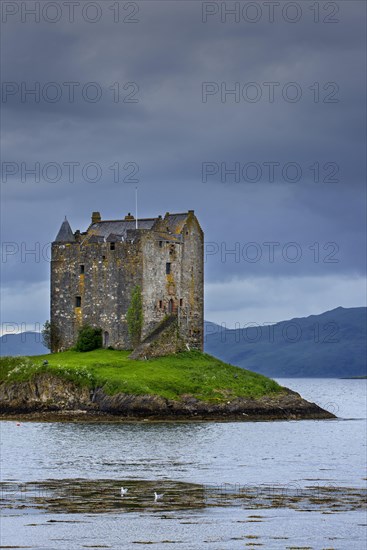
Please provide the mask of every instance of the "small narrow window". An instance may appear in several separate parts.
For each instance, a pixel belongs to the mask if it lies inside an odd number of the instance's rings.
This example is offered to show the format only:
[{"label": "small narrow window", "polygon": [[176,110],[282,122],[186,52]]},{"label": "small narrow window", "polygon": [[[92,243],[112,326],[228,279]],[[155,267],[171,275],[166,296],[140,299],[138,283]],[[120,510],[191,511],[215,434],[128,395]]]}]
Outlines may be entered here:
[{"label": "small narrow window", "polygon": [[116,243],[112,242],[110,244],[110,250],[115,250],[115,244]]},{"label": "small narrow window", "polygon": [[159,241],[159,247],[161,247],[162,249],[163,245],[163,241]]},{"label": "small narrow window", "polygon": [[179,303],[181,308],[183,305],[183,299],[181,298]]},{"label": "small narrow window", "polygon": [[168,262],[166,264],[166,274],[170,274],[171,272],[171,264],[172,263]]},{"label": "small narrow window", "polygon": [[76,296],[75,303],[75,307],[79,308],[80,306],[81,308],[81,298],[80,296]]},{"label": "small narrow window", "polygon": [[84,265],[80,265],[80,274],[84,274],[85,272],[85,267]]},{"label": "small narrow window", "polygon": [[159,308],[162,309],[163,305],[162,300],[160,300],[159,303]]}]

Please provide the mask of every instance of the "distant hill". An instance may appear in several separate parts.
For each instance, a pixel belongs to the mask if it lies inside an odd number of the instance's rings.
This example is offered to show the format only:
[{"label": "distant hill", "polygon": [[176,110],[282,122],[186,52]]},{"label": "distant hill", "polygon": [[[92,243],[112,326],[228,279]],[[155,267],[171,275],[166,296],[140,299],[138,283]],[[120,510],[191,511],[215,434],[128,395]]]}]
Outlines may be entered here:
[{"label": "distant hill", "polygon": [[39,355],[49,353],[49,351],[42,343],[42,338],[40,332],[24,332],[17,334],[7,334],[0,337],[0,356],[15,356],[24,355],[28,356]]},{"label": "distant hill", "polygon": [[322,314],[280,322],[274,325],[233,330],[225,329],[213,323],[205,323],[205,351],[229,363],[272,377],[339,377],[366,376],[366,324],[367,308],[338,308]]}]

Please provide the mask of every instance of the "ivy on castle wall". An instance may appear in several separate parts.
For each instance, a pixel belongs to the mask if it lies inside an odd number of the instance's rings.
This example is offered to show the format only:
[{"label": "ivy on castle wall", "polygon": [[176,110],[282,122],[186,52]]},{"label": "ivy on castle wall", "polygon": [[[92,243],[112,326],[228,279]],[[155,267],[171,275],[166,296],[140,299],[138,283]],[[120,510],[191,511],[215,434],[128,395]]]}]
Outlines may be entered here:
[{"label": "ivy on castle wall", "polygon": [[133,348],[136,348],[140,344],[141,340],[143,321],[143,313],[142,296],[141,287],[138,285],[136,285],[133,291],[129,308],[126,316],[129,334]]}]

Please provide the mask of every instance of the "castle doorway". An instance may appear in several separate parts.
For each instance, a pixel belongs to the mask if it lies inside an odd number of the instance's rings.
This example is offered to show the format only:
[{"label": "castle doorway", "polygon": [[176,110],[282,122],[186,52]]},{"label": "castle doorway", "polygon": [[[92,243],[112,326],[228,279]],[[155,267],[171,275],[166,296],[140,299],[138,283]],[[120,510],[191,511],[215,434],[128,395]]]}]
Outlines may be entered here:
[{"label": "castle doorway", "polygon": [[109,345],[109,334],[106,330],[104,333],[103,341],[103,345],[106,349]]}]

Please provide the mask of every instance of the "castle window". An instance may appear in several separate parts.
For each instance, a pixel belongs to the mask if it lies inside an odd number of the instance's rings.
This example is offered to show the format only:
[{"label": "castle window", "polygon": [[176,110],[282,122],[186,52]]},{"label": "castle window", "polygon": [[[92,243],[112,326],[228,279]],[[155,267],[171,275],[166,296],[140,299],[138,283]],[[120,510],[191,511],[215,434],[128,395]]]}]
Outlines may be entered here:
[{"label": "castle window", "polygon": [[180,307],[184,306],[183,305],[183,300],[181,297],[179,304],[180,302]]},{"label": "castle window", "polygon": [[159,241],[159,247],[161,247],[162,249],[163,245],[163,241]]},{"label": "castle window", "polygon": [[115,244],[116,243],[112,242],[110,244],[110,250],[115,250]]},{"label": "castle window", "polygon": [[163,305],[163,303],[161,299],[159,302],[159,308],[162,309]]},{"label": "castle window", "polygon": [[76,296],[75,301],[75,307],[79,308],[80,306],[81,308],[81,298],[80,296]]},{"label": "castle window", "polygon": [[84,274],[85,272],[85,267],[84,265],[80,265],[80,274]]},{"label": "castle window", "polygon": [[170,274],[171,272],[171,264],[172,263],[168,262],[166,264],[166,274]]}]

